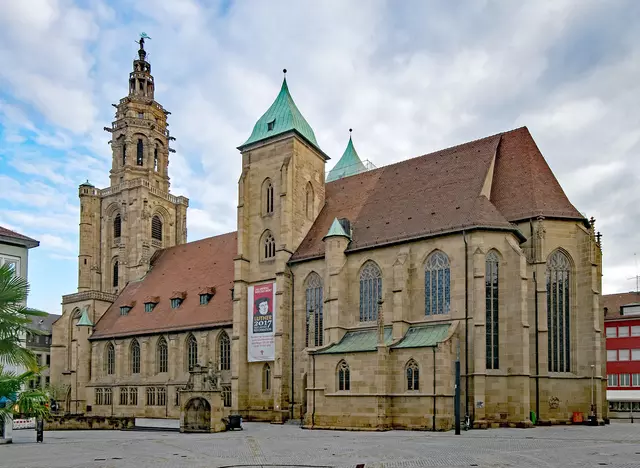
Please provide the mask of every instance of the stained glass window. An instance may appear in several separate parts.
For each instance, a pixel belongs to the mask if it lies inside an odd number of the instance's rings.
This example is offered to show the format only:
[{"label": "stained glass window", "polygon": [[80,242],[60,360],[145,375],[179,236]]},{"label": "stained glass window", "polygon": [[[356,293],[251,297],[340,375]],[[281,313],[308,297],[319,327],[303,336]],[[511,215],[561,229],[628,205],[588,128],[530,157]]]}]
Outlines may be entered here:
[{"label": "stained glass window", "polygon": [[410,360],[407,364],[406,368],[407,390],[419,390],[419,368],[417,364],[414,360]]},{"label": "stained glass window", "polygon": [[560,251],[556,251],[548,258],[546,275],[547,283],[547,316],[548,338],[548,366],[550,372],[570,372],[570,274],[571,266],[568,257]]},{"label": "stained glass window", "polygon": [[485,270],[485,292],[486,314],[485,333],[486,331],[486,369],[499,369],[499,315],[498,311],[499,307],[498,291],[499,279],[498,271],[499,267],[499,260],[498,255],[492,251],[486,255]]},{"label": "stained glass window", "polygon": [[307,278],[306,293],[306,346],[323,346],[323,284],[319,275],[314,272]]},{"label": "stained glass window", "polygon": [[450,309],[450,264],[447,255],[440,251],[436,251],[429,256],[425,264],[425,315],[431,315],[448,314]]},{"label": "stained glass window", "polygon": [[350,391],[350,370],[348,365],[345,361],[341,361],[338,366],[338,390],[343,391]]},{"label": "stained glass window", "polygon": [[160,337],[157,344],[157,372],[159,373],[168,372],[168,346],[166,341],[164,337]]},{"label": "stained glass window", "polygon": [[360,272],[360,321],[363,322],[377,320],[378,314],[378,302],[382,297],[382,276],[381,271],[377,264],[372,261],[367,261]]},{"label": "stained glass window", "polygon": [[131,373],[136,374],[140,373],[140,347],[138,341],[134,339],[131,344],[130,350],[131,362]]}]

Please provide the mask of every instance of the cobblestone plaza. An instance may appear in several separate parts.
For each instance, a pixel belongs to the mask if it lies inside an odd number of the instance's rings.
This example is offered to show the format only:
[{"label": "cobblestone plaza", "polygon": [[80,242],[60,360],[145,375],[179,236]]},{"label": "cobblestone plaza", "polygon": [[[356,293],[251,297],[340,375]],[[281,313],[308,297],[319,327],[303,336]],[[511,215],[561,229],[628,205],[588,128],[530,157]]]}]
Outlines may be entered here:
[{"label": "cobblestone plaza", "polygon": [[14,431],[14,444],[0,446],[0,466],[16,468],[73,467],[155,467],[226,467],[234,465],[272,466],[352,467],[364,463],[366,467],[407,467],[436,466],[459,467],[589,467],[593,466],[640,467],[640,424],[614,424],[603,427],[576,426],[537,428],[524,430],[512,429],[474,430],[455,436],[452,432],[442,433],[397,431],[383,432],[348,432],[304,430],[292,425],[279,426],[262,423],[244,423],[244,430],[217,434],[184,434],[164,432],[116,431],[72,431],[46,432],[43,444],[35,444],[35,432],[30,430]]}]

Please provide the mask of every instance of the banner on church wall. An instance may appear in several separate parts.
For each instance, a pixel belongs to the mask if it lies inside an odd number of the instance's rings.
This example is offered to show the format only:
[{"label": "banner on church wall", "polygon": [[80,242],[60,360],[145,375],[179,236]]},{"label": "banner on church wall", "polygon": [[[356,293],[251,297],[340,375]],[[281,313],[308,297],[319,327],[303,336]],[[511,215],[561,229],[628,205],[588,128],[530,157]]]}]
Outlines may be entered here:
[{"label": "banner on church wall", "polygon": [[248,287],[248,362],[273,361],[275,358],[275,334],[276,284],[273,282]]}]

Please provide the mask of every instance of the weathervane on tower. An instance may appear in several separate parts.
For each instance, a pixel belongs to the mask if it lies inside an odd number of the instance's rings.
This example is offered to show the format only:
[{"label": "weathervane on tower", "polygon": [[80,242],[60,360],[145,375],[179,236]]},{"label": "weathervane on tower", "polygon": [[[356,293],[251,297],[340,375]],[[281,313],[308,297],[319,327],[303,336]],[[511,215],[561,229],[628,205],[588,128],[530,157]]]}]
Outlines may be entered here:
[{"label": "weathervane on tower", "polygon": [[138,41],[133,41],[139,44],[140,48],[138,52],[140,57],[140,60],[144,60],[145,56],[146,56],[146,52],[144,49],[144,45],[145,39],[153,39],[144,32],[140,32],[140,40]]}]

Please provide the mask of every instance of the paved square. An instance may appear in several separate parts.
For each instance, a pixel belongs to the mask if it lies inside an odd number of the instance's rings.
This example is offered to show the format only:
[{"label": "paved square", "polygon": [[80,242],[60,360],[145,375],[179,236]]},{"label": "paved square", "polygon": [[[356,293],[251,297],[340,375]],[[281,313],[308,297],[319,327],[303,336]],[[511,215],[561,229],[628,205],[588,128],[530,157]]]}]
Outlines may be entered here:
[{"label": "paved square", "polygon": [[46,432],[43,444],[35,444],[35,430],[14,431],[14,444],[0,446],[0,467],[24,468],[65,467],[134,467],[138,468],[155,467],[220,467],[233,465],[276,466],[352,467],[364,462],[367,467],[391,467],[406,468],[428,466],[463,467],[475,466],[482,467],[640,467],[640,424],[619,423],[597,428],[578,426],[553,427],[549,428],[474,430],[462,434],[394,431],[378,433],[364,432],[310,431],[291,425],[278,426],[259,423],[244,423],[244,430],[217,434],[186,434],[159,432],[119,431],[70,431]]}]

